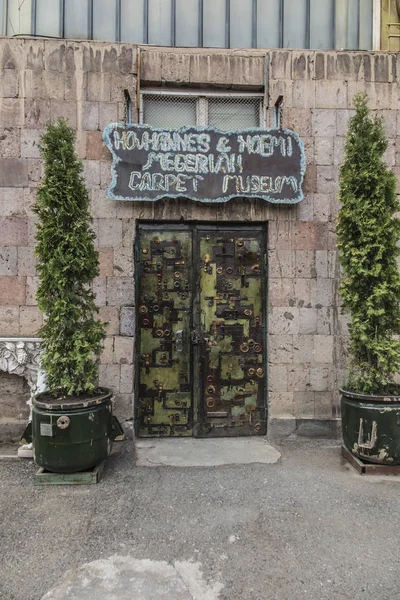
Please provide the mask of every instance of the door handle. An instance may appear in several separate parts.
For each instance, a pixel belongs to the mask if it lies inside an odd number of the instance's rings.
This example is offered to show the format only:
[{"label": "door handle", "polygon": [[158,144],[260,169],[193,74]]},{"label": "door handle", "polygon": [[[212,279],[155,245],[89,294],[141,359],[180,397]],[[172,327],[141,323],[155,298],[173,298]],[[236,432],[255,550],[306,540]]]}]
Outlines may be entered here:
[{"label": "door handle", "polygon": [[184,330],[182,329],[176,332],[175,341],[176,352],[178,353],[182,353],[183,352],[183,348],[184,338],[183,340],[184,334]]}]

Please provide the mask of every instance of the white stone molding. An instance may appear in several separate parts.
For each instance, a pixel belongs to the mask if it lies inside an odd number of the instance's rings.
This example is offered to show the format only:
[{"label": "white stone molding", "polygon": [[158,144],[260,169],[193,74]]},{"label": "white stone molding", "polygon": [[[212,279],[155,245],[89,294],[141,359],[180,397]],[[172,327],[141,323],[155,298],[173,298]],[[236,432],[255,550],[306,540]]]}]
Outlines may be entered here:
[{"label": "white stone molding", "polygon": [[0,371],[20,376],[26,379],[30,389],[30,397],[27,403],[30,409],[30,413],[29,420],[31,420],[32,408],[32,399],[34,395],[46,390],[45,377],[45,373],[41,370],[40,363],[40,358],[42,351],[40,338],[11,338],[2,337],[0,340]]}]

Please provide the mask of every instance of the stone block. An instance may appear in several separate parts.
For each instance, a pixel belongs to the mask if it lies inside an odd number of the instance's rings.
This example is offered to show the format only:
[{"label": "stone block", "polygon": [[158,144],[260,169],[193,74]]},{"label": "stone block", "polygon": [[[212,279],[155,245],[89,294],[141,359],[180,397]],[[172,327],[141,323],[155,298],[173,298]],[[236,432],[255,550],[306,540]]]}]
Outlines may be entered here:
[{"label": "stone block", "polygon": [[99,364],[99,385],[103,387],[111,388],[114,392],[119,392],[120,386],[120,365],[114,364]]},{"label": "stone block", "polygon": [[102,102],[100,105],[100,111],[99,124],[100,130],[104,130],[104,129],[108,124],[119,122],[118,113],[118,103],[114,102],[106,103]]},{"label": "stone block", "polygon": [[99,260],[99,264],[100,276],[113,276],[114,254],[114,248],[99,248],[98,250]]},{"label": "stone block", "polygon": [[272,442],[279,442],[279,441],[295,434],[297,426],[296,419],[291,417],[287,418],[270,418],[268,421],[268,440]]},{"label": "stone block", "polygon": [[0,247],[0,276],[16,276],[18,273],[18,268],[17,247]]},{"label": "stone block", "polygon": [[280,306],[288,306],[293,297],[294,292],[293,289],[293,279],[277,279],[271,278],[268,282],[269,286],[268,293],[268,298],[270,303],[275,307]]},{"label": "stone block", "polygon": [[324,279],[320,278],[315,280],[311,280],[311,302],[312,306],[318,309],[324,307],[332,306],[334,303],[334,292],[333,281],[330,279]]},{"label": "stone block", "polygon": [[312,363],[314,359],[314,335],[299,335],[293,337],[293,363]]},{"label": "stone block", "polygon": [[103,350],[100,356],[100,364],[113,364],[113,360],[114,338],[110,336],[111,337],[106,337],[103,343]]},{"label": "stone block", "polygon": [[116,394],[115,397],[115,409],[117,417],[122,421],[130,421],[130,430],[126,431],[126,435],[132,435],[133,404],[133,394]]},{"label": "stone block", "polygon": [[269,417],[272,418],[282,417],[293,416],[294,412],[294,396],[293,392],[269,392]]},{"label": "stone block", "polygon": [[0,158],[0,187],[23,187],[28,186],[28,162],[19,158]]},{"label": "stone block", "polygon": [[42,326],[43,322],[43,316],[41,312],[38,307],[34,306],[20,306],[20,321],[19,334],[24,337],[36,336],[38,329]]},{"label": "stone block", "polygon": [[30,41],[26,39],[25,41],[26,61],[26,69],[31,69],[36,71],[40,71],[45,68],[44,57],[44,41],[40,41],[37,37],[34,40]]},{"label": "stone block", "polygon": [[28,224],[26,219],[20,218],[0,218],[0,239],[3,246],[28,246]]},{"label": "stone block", "polygon": [[23,94],[25,101],[28,99],[37,99],[39,100],[47,98],[47,93],[44,81],[43,71],[26,70],[24,74],[24,79]]},{"label": "stone block", "polygon": [[83,102],[82,121],[81,126],[85,131],[94,130],[99,130],[99,102]]},{"label": "stone block", "polygon": [[[86,158],[90,160],[106,161],[111,162],[112,160],[112,156],[110,152],[104,143],[102,137],[102,132],[98,131],[87,131],[86,134]],[[111,166],[107,165],[109,170],[109,177],[108,186],[111,182],[110,167]]]},{"label": "stone block", "polygon": [[324,250],[316,250],[316,274],[317,278],[328,278],[328,251]]},{"label": "stone block", "polygon": [[269,333],[275,335],[294,335],[299,333],[299,309],[296,307],[273,307],[269,316]]},{"label": "stone block", "polygon": [[325,249],[327,241],[327,227],[323,224],[308,222],[294,222],[292,232],[292,247],[297,250],[308,250]]},{"label": "stone block", "polygon": [[111,73],[107,73],[89,72],[87,75],[86,98],[88,101],[101,102],[110,102],[111,98]]},{"label": "stone block", "polygon": [[270,335],[268,338],[268,359],[271,364],[285,364],[293,362],[293,336],[289,335]]},{"label": "stone block", "polygon": [[182,53],[170,52],[165,52],[162,56],[161,60],[162,78],[163,83],[175,86],[189,83],[191,74],[190,65],[191,55]]},{"label": "stone block", "polygon": [[135,297],[135,287],[133,278],[115,277],[109,277],[107,280],[107,301],[109,306],[113,306],[120,307],[124,305],[130,305],[134,303]]},{"label": "stone block", "polygon": [[2,371],[0,378],[0,395],[12,395],[21,394],[25,392],[25,387],[27,387],[24,378],[12,374],[6,373]]},{"label": "stone block", "polygon": [[286,221],[282,222],[278,221],[273,221],[269,223],[268,236],[268,243],[269,249],[284,250],[291,250],[291,245],[292,223]]},{"label": "stone block", "polygon": [[[106,219],[109,221],[116,217],[116,209],[115,202],[107,198],[103,189],[97,188],[91,189],[91,196],[90,211],[93,218],[102,220]],[[113,247],[117,246],[114,242]],[[121,221],[116,220],[117,223]]]},{"label": "stone block", "polygon": [[19,336],[19,306],[2,306],[0,309],[0,337],[13,336]]},{"label": "stone block", "polygon": [[301,392],[299,391],[294,393],[294,416],[297,418],[314,418],[314,400],[315,392]]},{"label": "stone block", "polygon": [[315,250],[295,250],[295,266],[296,264],[295,273],[297,278],[311,278],[316,276]]},{"label": "stone block", "polygon": [[122,364],[121,367],[120,390],[121,393],[128,394],[133,392],[134,374],[133,365],[128,365]]},{"label": "stone block", "polygon": [[66,67],[66,61],[67,47],[65,42],[57,40],[45,39],[44,52],[45,69],[51,71],[57,71],[61,72],[65,71]]},{"label": "stone block", "polygon": [[325,53],[320,52],[322,53],[316,53],[315,58],[315,66],[314,71],[315,79],[318,80],[322,80],[326,78],[325,54]]},{"label": "stone block", "polygon": [[293,81],[292,90],[292,104],[293,108],[306,108],[311,109],[315,108],[316,81],[312,80],[299,80]]},{"label": "stone block", "polygon": [[[39,97],[47,98],[57,102],[63,102],[66,96],[65,83],[65,74],[54,71],[44,71],[42,76],[43,84],[41,95]],[[32,93],[31,97],[35,97]],[[55,116],[63,116],[58,114]],[[52,114],[52,119],[54,118]]]},{"label": "stone block", "polygon": [[20,158],[20,129],[15,127],[9,127],[7,128],[0,128],[0,157],[9,158]]},{"label": "stone block", "polygon": [[23,101],[19,98],[0,98],[0,127],[21,127],[23,118]]},{"label": "stone block", "polygon": [[87,187],[91,187],[100,186],[100,162],[95,160],[84,160],[83,163],[83,172],[85,183]]},{"label": "stone block", "polygon": [[301,391],[308,391],[310,388],[310,368],[307,364],[302,364],[294,365],[294,364],[288,367],[288,391],[296,392]]},{"label": "stone block", "polygon": [[99,247],[116,248],[122,246],[122,220],[118,219],[108,219],[102,218],[98,219],[99,231]]},{"label": "stone block", "polygon": [[314,335],[314,363],[332,363],[333,357],[334,337],[331,335]]},{"label": "stone block", "polygon": [[288,388],[287,387],[287,365],[270,365],[268,371],[268,387],[270,392],[286,392]]},{"label": "stone block", "polygon": [[333,369],[333,365],[312,365],[310,368],[310,380],[311,390],[318,392],[321,391],[328,391],[332,390],[333,380],[332,374]]},{"label": "stone block", "polygon": [[318,419],[328,419],[332,418],[333,414],[333,394],[330,390],[329,392],[315,392],[315,411],[314,416]]},{"label": "stone block", "polygon": [[120,334],[123,336],[128,336],[133,337],[135,334],[135,308],[131,306],[121,307],[120,316]]},{"label": "stone block", "polygon": [[317,332],[317,310],[313,308],[299,308],[299,334],[313,334]]},{"label": "stone block", "polygon": [[315,105],[317,109],[346,108],[348,103],[347,92],[347,81],[342,80],[340,81],[319,81],[316,86],[316,100]]},{"label": "stone block", "polygon": [[340,165],[344,161],[345,147],[345,137],[336,137],[334,141],[334,164],[336,165]]},{"label": "stone block", "polygon": [[98,318],[102,321],[107,323],[107,329],[106,331],[108,336],[115,335],[119,335],[119,312],[117,308],[112,306],[104,306],[99,308],[99,313]]},{"label": "stone block", "polygon": [[132,75],[123,75],[119,73],[111,73],[111,88],[110,99],[112,103],[124,102],[125,100],[124,90],[131,90],[131,97],[135,95],[131,88],[136,89],[134,85],[134,80]]},{"label": "stone block", "polygon": [[114,276],[133,277],[134,271],[134,256],[133,247],[122,247],[114,249]]},{"label": "stone block", "polygon": [[[11,395],[0,393],[0,412],[2,420],[7,419],[22,419],[27,418],[28,410],[26,403],[29,396],[28,394],[15,394]],[[3,378],[3,373],[1,375]]]},{"label": "stone block", "polygon": [[308,52],[297,51],[295,50],[291,52],[292,56],[292,76],[293,80],[306,79],[312,79],[314,72],[314,56]]},{"label": "stone block", "polygon": [[115,201],[116,209],[116,214],[118,219],[130,219],[134,217],[135,213],[135,204],[134,202],[124,201]]},{"label": "stone block", "polygon": [[77,111],[76,102],[72,101],[64,100],[51,100],[51,119],[54,120],[59,117],[63,117],[69,124],[75,130],[77,126]]},{"label": "stone block", "polygon": [[292,53],[287,50],[279,50],[275,51],[269,52],[270,62],[270,73],[271,79],[284,79],[288,80],[292,79]]},{"label": "stone block", "polygon": [[44,172],[44,162],[40,159],[30,159],[26,162],[28,162],[28,180],[29,186],[36,187],[38,183],[42,177]]},{"label": "stone block", "polygon": [[21,158],[40,158],[40,140],[44,130],[30,129],[22,129],[21,134]]},{"label": "stone block", "polygon": [[314,145],[314,158],[315,164],[320,165],[332,165],[334,162],[334,137],[316,137]]},{"label": "stone block", "polygon": [[24,203],[24,189],[17,187],[0,187],[0,217],[7,217],[26,216],[26,211]]},{"label": "stone block", "polygon": [[95,295],[95,300],[98,307],[107,305],[107,284],[106,277],[95,277],[93,280],[92,288]]},{"label": "stone block", "polygon": [[336,192],[338,181],[336,177],[336,169],[332,166],[317,166],[317,191],[323,194],[327,194]]},{"label": "stone block", "polygon": [[38,277],[27,276],[26,279],[26,305],[31,306],[35,306],[37,305],[36,296],[37,289],[39,281]]},{"label": "stone block", "polygon": [[[114,344],[113,363],[124,365],[133,365],[133,342],[132,338],[128,337],[120,337],[116,336],[114,340]],[[127,390],[127,394],[128,393],[133,390]]]},{"label": "stone block", "polygon": [[323,307],[318,309],[317,322],[317,333],[320,335],[327,335],[329,336],[334,334],[334,309],[331,307]]},{"label": "stone block", "polygon": [[[328,222],[332,220],[332,199],[331,194],[323,194],[319,193],[314,195],[314,201],[313,205],[314,209],[314,222]],[[319,172],[318,176],[322,175]]]},{"label": "stone block", "polygon": [[4,98],[17,98],[19,94],[19,71],[12,69],[3,69],[0,74],[0,96]]},{"label": "stone block", "polygon": [[287,127],[294,130],[303,138],[305,137],[310,138],[312,134],[312,124],[311,113],[310,109],[296,108],[292,108],[288,110],[287,123]]},{"label": "stone block", "polygon": [[[303,200],[296,205],[296,215],[298,221],[313,221],[313,216],[314,193],[308,193],[304,196]],[[316,190],[316,169],[314,165],[315,183],[312,184],[313,189]],[[308,179],[307,185],[309,188],[311,183]]]},{"label": "stone block", "polygon": [[320,137],[334,137],[336,134],[336,111],[331,109],[315,109],[312,113],[312,130],[313,136]]},{"label": "stone block", "polygon": [[297,278],[293,280],[294,295],[290,305],[293,306],[297,306],[300,308],[307,307],[311,307],[310,300],[310,279],[304,278]]},{"label": "stone block", "polygon": [[[303,190],[304,194],[310,195],[311,194],[317,192],[317,166],[314,164],[308,164],[305,174],[303,184]],[[303,201],[299,204],[303,204],[304,200]]]},{"label": "stone block", "polygon": [[0,305],[7,306],[11,306],[24,305],[26,297],[26,277],[6,276],[0,276]]},{"label": "stone block", "polygon": [[294,277],[295,269],[295,255],[293,250],[268,250],[268,278],[290,278]]}]

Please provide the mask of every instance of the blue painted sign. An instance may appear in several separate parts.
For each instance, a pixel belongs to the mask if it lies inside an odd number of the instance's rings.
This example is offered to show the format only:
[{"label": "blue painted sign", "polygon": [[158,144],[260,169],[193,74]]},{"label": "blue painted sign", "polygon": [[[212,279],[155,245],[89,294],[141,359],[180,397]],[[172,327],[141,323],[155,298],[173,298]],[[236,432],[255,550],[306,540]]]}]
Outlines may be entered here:
[{"label": "blue painted sign", "polygon": [[178,130],[158,129],[143,125],[109,124],[102,135],[106,144],[113,156],[112,182],[107,191],[107,197],[114,200],[154,201],[167,197],[175,198],[182,197],[209,203],[224,202],[236,197],[260,198],[272,203],[293,204],[303,200],[302,185],[306,163],[303,143],[294,131],[287,129],[250,129],[234,132],[224,132],[210,127],[186,127]]}]

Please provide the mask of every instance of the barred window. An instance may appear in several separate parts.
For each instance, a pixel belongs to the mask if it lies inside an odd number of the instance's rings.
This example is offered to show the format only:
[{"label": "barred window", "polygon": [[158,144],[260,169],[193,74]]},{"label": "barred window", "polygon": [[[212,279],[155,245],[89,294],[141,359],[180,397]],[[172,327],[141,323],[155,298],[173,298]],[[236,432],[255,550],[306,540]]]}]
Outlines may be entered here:
[{"label": "barred window", "polygon": [[209,94],[154,92],[142,92],[142,103],[141,122],[154,127],[175,129],[185,126],[210,126],[218,128],[224,131],[231,131],[264,126],[263,94]]}]

